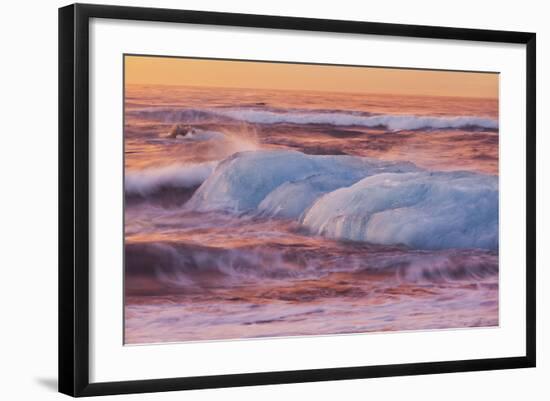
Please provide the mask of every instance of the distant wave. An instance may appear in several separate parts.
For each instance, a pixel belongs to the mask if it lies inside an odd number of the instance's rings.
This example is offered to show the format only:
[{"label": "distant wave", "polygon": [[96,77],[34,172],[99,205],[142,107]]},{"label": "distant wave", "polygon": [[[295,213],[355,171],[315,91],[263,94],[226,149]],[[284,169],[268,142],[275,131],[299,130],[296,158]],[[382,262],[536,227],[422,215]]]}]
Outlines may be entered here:
[{"label": "distant wave", "polygon": [[172,165],[161,167],[155,167],[137,171],[131,171],[126,173],[125,178],[125,191],[127,195],[135,195],[146,196],[165,188],[189,188],[197,186],[206,180],[215,168],[218,162],[207,162],[203,163],[182,165]]},{"label": "distant wave", "polygon": [[129,115],[142,118],[156,120],[171,123],[185,122],[192,123],[211,121],[230,121],[234,120],[256,124],[276,124],[280,123],[299,124],[318,124],[338,126],[360,126],[374,128],[380,127],[395,131],[427,129],[498,130],[498,120],[489,117],[471,116],[429,116],[407,115],[377,115],[361,112],[342,112],[295,110],[288,111],[276,109],[244,108],[179,109],[167,108],[147,108],[128,111]]},{"label": "distant wave", "polygon": [[180,108],[148,107],[150,108],[134,109],[128,111],[126,115],[138,118],[160,121],[167,123],[180,123],[178,122],[193,123],[202,122],[215,119],[219,120],[220,115],[211,112],[207,110]]},{"label": "distant wave", "polygon": [[388,162],[353,156],[326,156],[308,155],[295,151],[255,151],[238,153],[222,161],[184,206],[188,209],[198,211],[220,211],[232,213],[250,213],[277,217],[297,219],[313,233],[336,239],[358,241],[387,245],[405,245],[417,249],[471,248],[498,249],[498,177],[468,172],[426,172],[409,163]]},{"label": "distant wave", "polygon": [[218,141],[228,139],[223,133],[215,131],[206,131],[197,129],[189,132],[185,135],[179,135],[181,134],[174,135],[170,134],[167,136],[176,139],[181,139],[187,141],[197,142],[208,141]]},{"label": "distant wave", "polygon": [[244,109],[215,111],[219,114],[251,123],[268,124],[284,123],[303,124],[323,124],[339,126],[349,126],[382,127],[392,130],[443,129],[447,128],[454,129],[498,129],[498,122],[490,118],[470,116],[445,117],[404,115],[366,115],[358,113],[306,112],[292,112],[284,113],[264,110]]}]

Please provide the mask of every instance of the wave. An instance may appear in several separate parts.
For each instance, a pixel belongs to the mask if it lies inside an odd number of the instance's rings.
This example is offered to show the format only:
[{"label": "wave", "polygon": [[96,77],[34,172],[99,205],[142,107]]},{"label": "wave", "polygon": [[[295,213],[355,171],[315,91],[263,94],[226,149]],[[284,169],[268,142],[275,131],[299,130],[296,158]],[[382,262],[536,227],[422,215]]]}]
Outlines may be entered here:
[{"label": "wave", "polygon": [[370,113],[361,112],[289,110],[270,110],[255,108],[227,108],[193,109],[152,108],[128,111],[129,115],[136,117],[161,121],[168,123],[178,123],[182,122],[191,123],[214,121],[218,122],[231,121],[238,121],[256,124],[309,124],[341,126],[359,126],[371,128],[383,128],[395,131],[407,130],[434,129],[489,130],[498,130],[498,120],[489,117],[473,116],[445,116],[391,115],[374,115]]},{"label": "wave", "polygon": [[137,171],[130,171],[125,174],[125,193],[128,195],[134,195],[147,196],[164,189],[169,188],[190,188],[198,186],[205,181],[219,163],[216,161],[210,162],[182,165],[172,165],[161,167],[150,168]]},{"label": "wave", "polygon": [[430,172],[419,169],[411,163],[391,162],[352,156],[328,156],[308,155],[295,151],[256,151],[237,153],[221,162],[213,173],[209,176],[186,204],[185,208],[196,211],[220,211],[238,214],[247,213],[297,219],[312,233],[336,239],[387,245],[401,244],[416,249],[473,248],[498,249],[498,177],[468,172]]},{"label": "wave", "polygon": [[367,176],[384,172],[418,171],[412,163],[404,162],[391,162],[353,156],[307,155],[298,151],[266,150],[250,152],[239,152],[221,162],[216,170],[195,193],[185,206],[189,209],[199,211],[227,211],[235,213],[258,211],[271,216],[288,217],[297,217],[315,200],[311,197],[340,187],[349,185]]},{"label": "wave", "polygon": [[[127,291],[150,291],[155,292],[155,288],[162,291],[167,289],[196,288],[202,286],[216,286],[222,281],[226,284],[232,281],[241,285],[244,281],[271,280],[285,280],[291,278],[307,277],[309,270],[303,265],[295,265],[284,253],[277,249],[260,251],[256,249],[243,250],[239,249],[226,249],[196,245],[155,242],[157,243],[144,243],[126,244],[125,249],[125,276],[127,280],[125,286]],[[144,285],[145,280],[149,285]]]},{"label": "wave", "polygon": [[432,252],[414,251],[399,249],[371,248],[359,249],[354,254],[343,250],[339,254],[321,249],[310,253],[301,248],[250,248],[226,249],[197,245],[156,242],[154,243],[134,243],[125,245],[125,266],[126,290],[132,292],[139,291],[143,292],[200,291],[202,287],[215,287],[232,283],[240,285],[247,282],[261,282],[265,284],[266,280],[318,279],[333,273],[372,274],[376,276],[385,275],[388,280],[395,279],[407,282],[444,282],[474,279],[478,282],[487,277],[494,277],[498,272],[498,255],[494,252],[479,250],[448,250]]},{"label": "wave", "polygon": [[214,147],[219,147],[221,151],[218,155],[210,149],[209,156],[215,157],[218,161],[236,152],[243,151],[255,150],[259,148],[259,142],[257,133],[253,127],[244,125],[228,128],[220,128],[220,130],[207,130],[180,124],[175,124],[168,133],[161,138],[155,138],[154,141],[167,145],[172,145],[176,140],[176,143],[184,143],[195,144],[206,143]]},{"label": "wave", "polygon": [[[189,123],[197,123],[215,120],[219,120],[222,115],[207,110],[182,108],[148,107],[150,108],[133,109],[126,112],[127,116],[142,119],[160,121],[166,123],[178,123],[182,122]],[[230,119],[228,116],[225,120]]]},{"label": "wave", "polygon": [[189,129],[183,128],[183,130],[179,124],[172,128],[171,132],[166,135],[167,138],[178,139],[186,141],[196,142],[213,141],[218,141],[227,139],[225,135],[221,132],[208,130],[202,130],[193,128]]},{"label": "wave", "polygon": [[393,266],[397,271],[398,277],[407,282],[445,282],[457,280],[475,280],[477,283],[484,278],[494,276],[498,274],[498,254],[494,252],[485,252],[477,250],[460,250],[455,249],[438,252],[418,253],[407,255],[397,255],[393,257],[388,257],[381,261],[383,266]]},{"label": "wave", "polygon": [[284,113],[264,110],[247,109],[218,110],[218,114],[251,123],[266,124],[288,123],[297,124],[322,124],[340,126],[361,126],[373,128],[380,127],[395,131],[404,130],[435,129],[462,129],[466,130],[487,129],[498,130],[498,122],[491,118],[471,116],[442,117],[432,116],[398,115],[366,115],[361,113],[307,112],[288,112]]},{"label": "wave", "polygon": [[[224,132],[199,129],[195,128],[191,129],[184,135],[180,135],[177,131],[177,125],[169,135],[161,138],[155,138],[155,143],[160,143],[169,146],[175,143],[184,144],[189,148],[208,142],[208,148],[196,148],[213,160],[201,163],[179,164],[174,164],[158,167],[152,167],[134,171],[125,172],[125,193],[127,197],[149,198],[154,195],[158,195],[164,198],[173,197],[174,193],[170,194],[170,190],[179,189],[195,189],[207,179],[221,160],[238,152],[255,150],[259,145],[254,131],[246,127]],[[192,193],[184,191],[174,196],[182,196],[187,200]]]}]

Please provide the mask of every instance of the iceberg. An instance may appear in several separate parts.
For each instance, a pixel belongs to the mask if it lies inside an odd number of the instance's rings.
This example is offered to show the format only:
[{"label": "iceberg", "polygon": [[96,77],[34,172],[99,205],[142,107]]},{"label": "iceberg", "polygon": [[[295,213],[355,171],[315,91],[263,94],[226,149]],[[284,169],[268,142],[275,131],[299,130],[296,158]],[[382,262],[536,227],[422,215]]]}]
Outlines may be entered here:
[{"label": "iceberg", "polygon": [[335,190],[320,197],[309,209],[302,219],[302,224],[316,234],[341,240],[363,241],[377,244],[390,245],[402,244],[417,249],[471,248],[498,249],[498,218],[499,212],[498,177],[468,172],[424,172],[397,173],[386,173],[366,178],[348,187]]},{"label": "iceberg", "polygon": [[308,207],[318,198],[325,193],[332,191],[338,188],[348,186],[364,177],[358,177],[356,173],[350,172],[346,175],[322,175],[316,174],[301,180],[286,182],[279,186],[265,197],[259,205],[258,209],[261,215],[271,217],[294,218],[299,218],[307,207]]},{"label": "iceberg", "polygon": [[281,217],[298,217],[320,196],[341,187],[350,185],[368,176],[383,173],[400,173],[420,170],[414,164],[406,162],[392,162],[354,156],[330,155],[308,155],[297,151],[285,150],[260,150],[236,153],[221,162],[186,204],[187,208],[198,211],[221,211],[235,213],[255,212],[265,215]]},{"label": "iceberg", "polygon": [[403,245],[416,249],[476,248],[498,250],[498,218],[499,210],[498,177],[470,172],[433,172],[422,170],[407,162],[392,162],[354,156],[328,155],[311,155],[289,150],[257,150],[237,153],[220,162],[184,206],[189,209],[202,212],[217,211],[238,214],[248,214],[297,220],[314,234],[340,240],[360,241],[385,245]]}]

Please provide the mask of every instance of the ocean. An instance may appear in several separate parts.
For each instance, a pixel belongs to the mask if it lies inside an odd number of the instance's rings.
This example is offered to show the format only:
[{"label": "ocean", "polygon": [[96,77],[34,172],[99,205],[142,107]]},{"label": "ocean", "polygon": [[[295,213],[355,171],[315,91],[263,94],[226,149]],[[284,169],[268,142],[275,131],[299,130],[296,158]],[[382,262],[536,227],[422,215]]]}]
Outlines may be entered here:
[{"label": "ocean", "polygon": [[124,270],[125,318],[124,343],[128,344],[245,339],[250,338],[347,334],[388,331],[448,329],[498,326],[498,277],[498,101],[491,99],[381,95],[324,92],[170,86],[125,85],[125,263]]}]

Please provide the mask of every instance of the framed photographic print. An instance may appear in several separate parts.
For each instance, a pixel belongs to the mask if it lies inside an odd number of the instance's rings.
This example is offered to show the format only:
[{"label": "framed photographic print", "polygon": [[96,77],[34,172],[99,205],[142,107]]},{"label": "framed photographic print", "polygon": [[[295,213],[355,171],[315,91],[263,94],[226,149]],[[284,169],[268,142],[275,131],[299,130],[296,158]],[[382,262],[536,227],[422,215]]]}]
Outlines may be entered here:
[{"label": "framed photographic print", "polygon": [[83,396],[532,367],[535,362],[535,33],[528,33],[240,14],[75,4],[59,9],[59,390],[65,394]]}]

